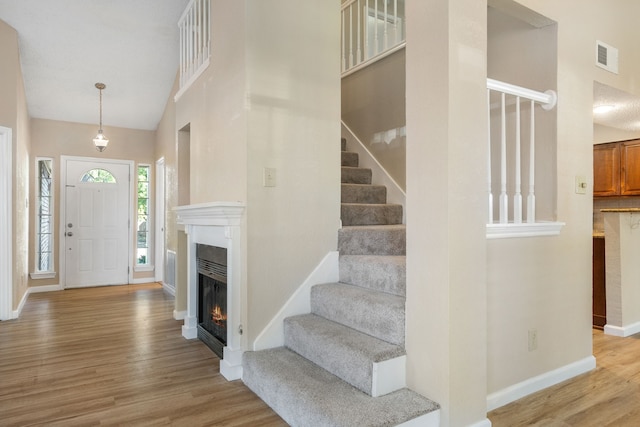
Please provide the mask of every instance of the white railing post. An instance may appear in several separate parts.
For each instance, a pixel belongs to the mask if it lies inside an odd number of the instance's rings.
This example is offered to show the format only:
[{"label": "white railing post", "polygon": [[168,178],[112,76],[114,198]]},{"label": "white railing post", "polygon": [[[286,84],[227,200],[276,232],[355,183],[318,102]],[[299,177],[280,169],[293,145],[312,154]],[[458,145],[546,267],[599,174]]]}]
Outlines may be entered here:
[{"label": "white railing post", "polygon": [[360,1],[362,0],[357,0],[357,47],[356,52],[357,58],[356,63],[358,64],[360,63],[362,59],[361,52],[361,8]]},{"label": "white railing post", "polygon": [[394,34],[393,43],[394,45],[398,43],[399,42],[398,31],[398,15],[397,10],[398,4],[398,0],[394,0],[394,11],[393,18],[394,16],[393,24],[394,22],[393,28]]},{"label": "white railing post", "polygon": [[506,97],[505,93],[501,93],[501,150],[500,175],[501,177],[500,186],[501,184],[499,202],[500,205],[499,210],[499,219],[500,223],[504,224],[508,222],[508,207],[507,184],[507,176],[506,129]]},{"label": "white railing post", "polygon": [[535,107],[535,102],[531,99],[530,126],[530,142],[529,165],[529,191],[527,201],[527,223],[536,223],[535,216],[535,115],[534,111]]},{"label": "white railing post", "polygon": [[389,45],[388,40],[388,0],[383,0],[384,2],[384,48],[385,52],[387,50]]},{"label": "white railing post", "polygon": [[368,25],[369,4],[369,0],[366,0],[365,4],[364,23],[364,27],[366,32],[366,36],[364,38],[364,45],[365,43],[364,50],[365,60],[368,60],[370,58],[369,49],[369,44],[368,29],[367,25]]},{"label": "white railing post", "polygon": [[493,223],[493,205],[492,182],[492,172],[491,149],[491,119],[490,96],[491,90],[487,88],[487,122],[488,148],[487,152],[488,170],[488,223]]},{"label": "white railing post", "polygon": [[520,97],[516,97],[516,132],[515,167],[515,189],[513,209],[513,219],[514,223],[522,223],[522,205],[521,182],[521,133],[520,110]]},{"label": "white railing post", "polygon": [[352,2],[349,6],[349,24],[350,22],[349,29],[349,66],[352,67],[354,66],[353,47],[353,4]]},{"label": "white railing post", "polygon": [[347,70],[346,48],[345,31],[345,10],[343,9],[341,13],[342,23],[342,70],[343,72]]}]

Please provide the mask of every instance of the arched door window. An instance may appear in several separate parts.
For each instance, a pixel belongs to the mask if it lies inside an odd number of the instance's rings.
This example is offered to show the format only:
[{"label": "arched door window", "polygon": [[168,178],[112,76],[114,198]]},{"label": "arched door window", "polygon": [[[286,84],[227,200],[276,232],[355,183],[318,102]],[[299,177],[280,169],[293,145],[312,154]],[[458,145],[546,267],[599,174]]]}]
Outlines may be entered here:
[{"label": "arched door window", "polygon": [[80,181],[82,182],[105,183],[117,183],[116,179],[111,172],[104,169],[99,168],[95,168],[86,172],[82,177]]}]

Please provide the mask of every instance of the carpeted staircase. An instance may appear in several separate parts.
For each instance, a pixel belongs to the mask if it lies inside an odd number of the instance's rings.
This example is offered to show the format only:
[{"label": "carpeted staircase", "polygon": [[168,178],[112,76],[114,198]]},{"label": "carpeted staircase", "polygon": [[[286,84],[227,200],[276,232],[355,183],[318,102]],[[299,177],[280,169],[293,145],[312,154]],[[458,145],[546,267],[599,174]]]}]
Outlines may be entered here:
[{"label": "carpeted staircase", "polygon": [[405,227],[402,223],[402,205],[386,204],[386,187],[371,184],[371,170],[359,167],[358,154],[346,151],[346,141],[342,139],[342,165],[341,216],[343,228],[339,230],[340,282],[315,285],[311,291],[311,313],[284,319],[285,347],[243,353],[243,381],[291,426],[355,426],[438,425],[439,416],[437,404],[406,388],[405,365]]}]

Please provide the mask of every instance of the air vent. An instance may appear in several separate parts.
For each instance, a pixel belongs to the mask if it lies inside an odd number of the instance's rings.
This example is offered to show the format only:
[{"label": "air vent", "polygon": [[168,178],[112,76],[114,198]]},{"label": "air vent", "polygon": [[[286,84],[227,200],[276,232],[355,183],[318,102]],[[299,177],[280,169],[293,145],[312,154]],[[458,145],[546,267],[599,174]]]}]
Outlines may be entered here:
[{"label": "air vent", "polygon": [[618,49],[604,43],[600,41],[596,41],[596,65],[604,69],[613,73],[618,74]]}]

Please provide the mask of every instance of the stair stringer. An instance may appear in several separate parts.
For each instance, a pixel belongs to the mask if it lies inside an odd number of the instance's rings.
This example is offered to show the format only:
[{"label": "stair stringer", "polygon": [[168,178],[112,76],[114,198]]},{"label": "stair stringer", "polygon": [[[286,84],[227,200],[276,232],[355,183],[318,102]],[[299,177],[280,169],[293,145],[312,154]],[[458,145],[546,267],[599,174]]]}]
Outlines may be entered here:
[{"label": "stair stringer", "polygon": [[311,309],[311,287],[319,283],[337,282],[339,279],[339,251],[330,251],[325,256],[299,287],[284,304],[278,312],[258,335],[253,343],[252,350],[257,351],[272,348],[284,346],[284,319],[292,316],[310,313]]},{"label": "stair stringer", "polygon": [[342,137],[346,139],[349,151],[355,152],[359,154],[359,159],[360,167],[369,168],[372,170],[372,184],[379,185],[383,185],[387,187],[387,203],[394,204],[400,204],[403,208],[403,219],[402,223],[406,224],[406,193],[390,175],[387,171],[375,158],[362,142],[348,126],[341,120],[342,133]]},{"label": "stair stringer", "polygon": [[373,372],[372,397],[378,397],[406,387],[406,355],[404,355],[399,357],[376,363],[373,366]]}]

